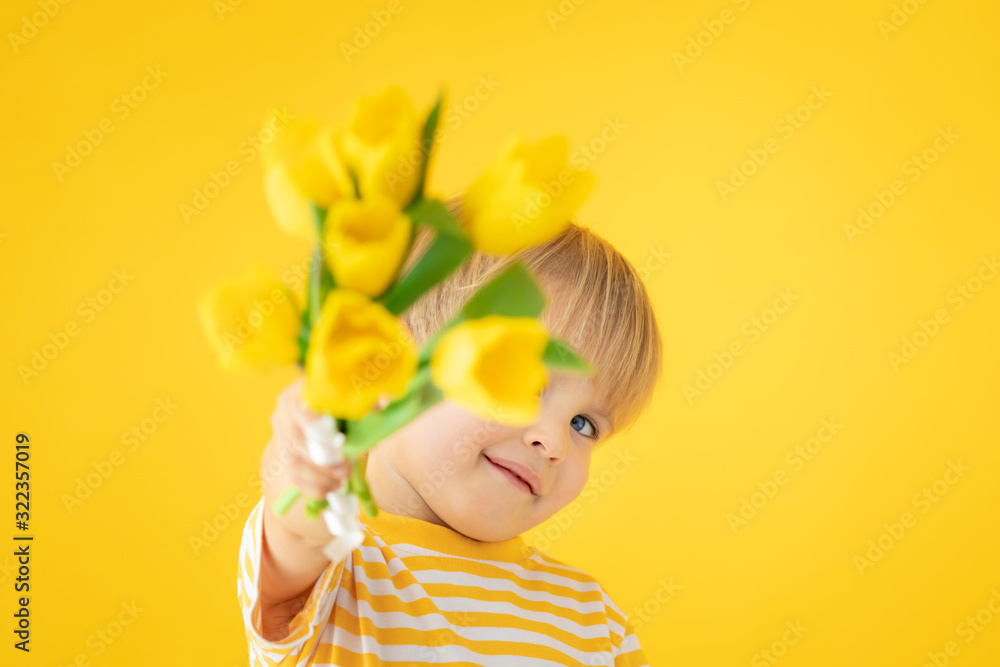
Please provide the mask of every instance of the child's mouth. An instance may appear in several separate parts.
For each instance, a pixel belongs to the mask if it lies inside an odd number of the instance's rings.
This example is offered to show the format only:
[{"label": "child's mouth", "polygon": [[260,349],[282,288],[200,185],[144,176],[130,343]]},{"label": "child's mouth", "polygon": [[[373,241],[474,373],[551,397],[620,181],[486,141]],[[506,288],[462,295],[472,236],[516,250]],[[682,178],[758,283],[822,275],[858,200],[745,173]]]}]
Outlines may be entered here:
[{"label": "child's mouth", "polygon": [[495,463],[488,457],[486,457],[492,467],[493,467],[513,485],[531,495],[534,495],[530,485],[524,480],[508,469]]}]

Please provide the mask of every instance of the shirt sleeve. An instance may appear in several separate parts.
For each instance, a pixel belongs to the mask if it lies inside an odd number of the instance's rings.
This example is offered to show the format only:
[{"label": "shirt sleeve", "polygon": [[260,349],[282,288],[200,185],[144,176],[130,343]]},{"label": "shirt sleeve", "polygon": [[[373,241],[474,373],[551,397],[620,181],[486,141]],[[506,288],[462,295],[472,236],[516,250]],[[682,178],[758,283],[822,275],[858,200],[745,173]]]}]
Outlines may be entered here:
[{"label": "shirt sleeve", "polygon": [[613,644],[612,654],[614,659],[613,667],[648,667],[648,662],[640,645],[631,622],[605,591],[604,595],[606,611]]},{"label": "shirt sleeve", "polygon": [[614,667],[648,667],[648,662],[639,643],[638,639],[632,628],[629,620],[625,617],[624,628],[625,633],[619,646],[614,654]]},{"label": "shirt sleeve", "polygon": [[321,635],[331,615],[345,561],[329,564],[319,577],[302,609],[290,621],[287,636],[279,641],[266,640],[262,635],[262,619],[260,605],[260,565],[262,560],[264,501],[262,497],[250,514],[244,526],[240,550],[237,590],[249,646],[250,665],[254,667],[289,667],[297,664],[315,652]]}]

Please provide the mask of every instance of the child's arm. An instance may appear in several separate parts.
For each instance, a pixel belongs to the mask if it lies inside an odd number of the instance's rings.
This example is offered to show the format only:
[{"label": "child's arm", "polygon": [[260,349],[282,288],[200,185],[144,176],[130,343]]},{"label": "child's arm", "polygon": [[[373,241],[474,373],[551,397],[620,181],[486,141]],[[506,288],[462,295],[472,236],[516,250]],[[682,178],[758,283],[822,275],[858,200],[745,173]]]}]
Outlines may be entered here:
[{"label": "child's arm", "polygon": [[[288,622],[301,610],[315,583],[330,562],[323,552],[323,547],[333,538],[322,519],[309,520],[304,513],[304,497],[324,498],[327,492],[337,489],[350,476],[351,466],[347,463],[331,466],[317,466],[309,458],[298,420],[305,413],[299,403],[302,379],[282,391],[272,418],[274,435],[265,449],[261,466],[264,496],[260,588],[263,637],[270,639],[281,639],[287,632]],[[290,484],[295,484],[303,493],[284,515],[278,516],[273,512],[273,505]]]}]

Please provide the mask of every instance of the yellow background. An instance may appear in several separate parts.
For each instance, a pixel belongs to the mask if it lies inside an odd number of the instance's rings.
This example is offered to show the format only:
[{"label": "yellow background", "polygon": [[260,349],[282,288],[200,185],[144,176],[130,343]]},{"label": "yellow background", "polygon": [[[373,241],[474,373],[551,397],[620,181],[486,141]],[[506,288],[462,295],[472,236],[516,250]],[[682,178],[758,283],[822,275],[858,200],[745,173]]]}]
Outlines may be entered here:
[{"label": "yellow background", "polygon": [[[636,1],[461,3],[400,0],[401,11],[348,61],[340,47],[389,3],[274,3],[246,0],[223,12],[210,0],[163,3],[69,1],[32,34],[38,2],[14,0],[0,8],[3,158],[0,164],[0,278],[2,282],[3,468],[12,471],[15,433],[31,436],[32,637],[30,657],[13,649],[13,474],[2,473],[6,514],[0,572],[4,664],[69,665],[82,654],[94,665],[246,665],[246,644],[236,596],[237,551],[276,394],[296,377],[294,368],[254,381],[219,373],[195,317],[196,298],[215,280],[259,260],[278,273],[302,262],[309,249],[281,234],[265,209],[259,163],[239,151],[271,107],[340,120],[356,97],[398,82],[426,109],[440,84],[449,87],[449,104],[476,108],[449,129],[429,179],[432,192],[446,195],[469,184],[511,132],[568,134],[573,146],[602,147],[589,163],[600,181],[577,218],[614,242],[646,275],[664,333],[667,360],[654,405],[632,433],[610,445],[591,467],[603,490],[534,535],[555,557],[595,574],[636,624],[651,665],[770,665],[760,651],[775,650],[782,665],[922,665],[955,641],[957,666],[1000,665],[1000,616],[970,635],[959,625],[985,608],[1000,581],[997,389],[1000,280],[969,281],[1000,248],[997,199],[998,5],[982,2],[901,2],[702,1],[662,6]],[[187,224],[179,209],[232,159],[242,171]],[[906,188],[868,229],[851,241],[845,228],[898,178]],[[106,118],[114,129],[61,180],[52,166]],[[179,407],[133,452],[119,438],[168,398]],[[82,504],[67,510],[63,498],[118,449],[124,458]],[[724,200],[718,185],[771,138],[779,148]],[[72,322],[80,328],[37,376],[22,379],[19,369]],[[907,363],[893,367],[890,357],[941,308],[948,318]],[[785,457],[817,434],[824,418],[843,425],[799,470]],[[913,156],[932,151],[939,127],[959,135],[916,181],[904,169]],[[766,314],[781,289],[798,297],[756,340],[744,328]],[[134,278],[88,321],[85,307],[123,267]],[[149,66],[166,74],[124,118],[116,100],[141,84]],[[945,476],[950,460],[969,469],[932,504],[913,497]],[[189,541],[235,504],[239,515],[197,554]],[[111,645],[96,639],[132,601],[142,610]],[[890,548],[861,573],[857,562],[880,537]],[[906,511],[915,519],[898,540],[882,534]],[[745,525],[731,526],[744,498],[760,505]],[[604,147],[597,141],[610,118],[627,126]],[[808,118],[790,137],[777,123],[797,111]],[[710,365],[737,341],[744,348],[726,369]],[[704,393],[688,400],[700,371],[716,375]],[[752,495],[782,471],[787,476],[771,497]],[[982,288],[959,309],[953,289]],[[814,85],[831,96],[804,111]],[[808,629],[793,643],[785,643],[787,623]],[[636,461],[613,468],[615,455],[628,450]],[[885,32],[895,8],[898,30]],[[676,53],[697,55],[679,67]]]}]

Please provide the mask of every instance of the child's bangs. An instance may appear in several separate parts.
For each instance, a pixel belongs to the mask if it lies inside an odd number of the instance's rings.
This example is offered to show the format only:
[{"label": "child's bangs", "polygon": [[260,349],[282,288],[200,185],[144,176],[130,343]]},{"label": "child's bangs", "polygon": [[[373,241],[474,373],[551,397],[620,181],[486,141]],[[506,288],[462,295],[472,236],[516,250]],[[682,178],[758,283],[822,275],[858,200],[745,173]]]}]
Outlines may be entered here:
[{"label": "child's bangs", "polygon": [[596,392],[603,397],[615,433],[628,429],[651,400],[661,364],[661,344],[657,322],[642,281],[634,269],[609,243],[574,225],[552,241],[554,245],[539,246],[525,250],[522,260],[539,278],[549,295],[549,303],[542,317],[554,337],[568,344],[595,367],[593,382]]},{"label": "child's bangs", "polygon": [[[512,256],[501,257],[477,251],[465,264],[421,298],[402,315],[417,344],[422,344],[441,326],[480,288],[514,260],[520,260],[535,277],[547,296],[547,305],[541,316],[552,336],[566,343],[596,368],[593,384],[596,393],[603,398],[615,434],[627,430],[651,400],[661,365],[661,338],[652,305],[638,272],[609,242],[582,226],[572,223],[557,236],[544,243],[529,247]],[[403,271],[408,270],[425,251],[433,237],[427,228],[418,231]],[[446,201],[450,211],[461,217],[460,199]]]}]

